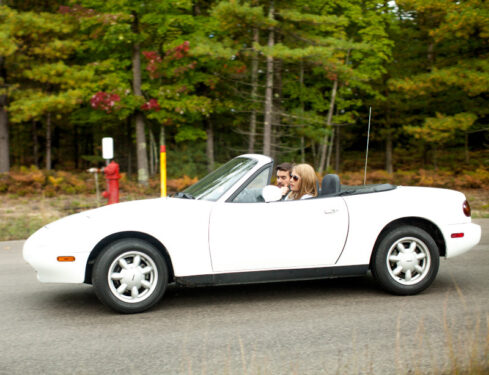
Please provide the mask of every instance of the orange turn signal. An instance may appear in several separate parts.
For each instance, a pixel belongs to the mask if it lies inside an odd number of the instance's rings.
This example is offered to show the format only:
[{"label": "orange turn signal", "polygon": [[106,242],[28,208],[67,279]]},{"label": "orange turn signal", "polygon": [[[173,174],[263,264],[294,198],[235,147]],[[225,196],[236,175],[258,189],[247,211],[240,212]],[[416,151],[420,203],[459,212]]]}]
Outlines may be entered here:
[{"label": "orange turn signal", "polygon": [[57,259],[59,262],[71,262],[75,261],[75,257],[73,256],[58,256]]}]

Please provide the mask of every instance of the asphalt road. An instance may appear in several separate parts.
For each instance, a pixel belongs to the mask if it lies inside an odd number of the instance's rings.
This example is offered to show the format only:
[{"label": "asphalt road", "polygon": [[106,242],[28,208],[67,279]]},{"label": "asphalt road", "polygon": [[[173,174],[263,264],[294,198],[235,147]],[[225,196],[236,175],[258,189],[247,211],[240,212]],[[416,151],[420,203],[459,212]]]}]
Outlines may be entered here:
[{"label": "asphalt road", "polygon": [[418,296],[400,297],[388,295],[378,289],[371,277],[257,285],[190,289],[171,287],[160,304],[149,312],[136,315],[117,315],[100,304],[90,286],[42,284],[36,280],[34,271],[21,258],[22,241],[0,242],[0,374],[313,374],[396,374],[444,372],[448,369],[463,368],[489,361],[489,219],[474,220],[483,226],[483,240],[473,251],[456,258],[442,261],[437,279],[428,290]]}]

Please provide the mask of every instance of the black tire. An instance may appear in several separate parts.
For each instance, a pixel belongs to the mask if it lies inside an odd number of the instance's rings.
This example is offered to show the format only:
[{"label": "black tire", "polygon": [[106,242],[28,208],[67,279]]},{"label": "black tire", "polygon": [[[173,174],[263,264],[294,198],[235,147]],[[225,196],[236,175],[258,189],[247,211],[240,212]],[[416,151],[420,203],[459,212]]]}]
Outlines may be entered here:
[{"label": "black tire", "polygon": [[121,239],[110,244],[105,248],[96,260],[93,271],[92,281],[97,297],[107,306],[120,313],[140,313],[152,307],[160,301],[166,289],[168,281],[168,271],[166,263],[161,253],[153,246],[147,242],[139,239]]},{"label": "black tire", "polygon": [[424,230],[418,227],[412,226],[403,226],[391,230],[380,242],[375,252],[371,268],[373,276],[383,289],[391,293],[399,295],[410,295],[419,293],[429,287],[436,277],[439,267],[439,250],[437,244],[429,234]]}]

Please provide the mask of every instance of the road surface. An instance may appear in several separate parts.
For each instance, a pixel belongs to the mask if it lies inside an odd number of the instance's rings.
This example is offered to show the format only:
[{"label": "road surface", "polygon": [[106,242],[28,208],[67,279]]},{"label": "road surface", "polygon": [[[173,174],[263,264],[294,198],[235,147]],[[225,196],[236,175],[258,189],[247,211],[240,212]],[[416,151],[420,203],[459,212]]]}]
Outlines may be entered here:
[{"label": "road surface", "polygon": [[41,284],[36,279],[34,271],[22,260],[21,253],[22,241],[0,242],[0,374],[246,374],[390,374],[429,373],[487,363],[489,339],[489,219],[474,220],[483,226],[483,239],[475,249],[460,257],[441,261],[438,277],[428,290],[418,296],[400,297],[387,294],[379,290],[371,277],[287,283],[201,288],[170,288],[161,303],[146,313],[135,315],[117,315],[99,303],[90,285]]}]

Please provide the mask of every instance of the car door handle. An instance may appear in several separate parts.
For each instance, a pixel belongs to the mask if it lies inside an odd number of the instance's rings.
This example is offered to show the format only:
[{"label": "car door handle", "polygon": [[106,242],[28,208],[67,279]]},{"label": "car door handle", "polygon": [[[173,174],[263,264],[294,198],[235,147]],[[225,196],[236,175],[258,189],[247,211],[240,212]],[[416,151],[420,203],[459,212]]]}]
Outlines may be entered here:
[{"label": "car door handle", "polygon": [[322,212],[325,214],[333,214],[338,212],[339,210],[335,208],[331,209],[326,209]]}]

